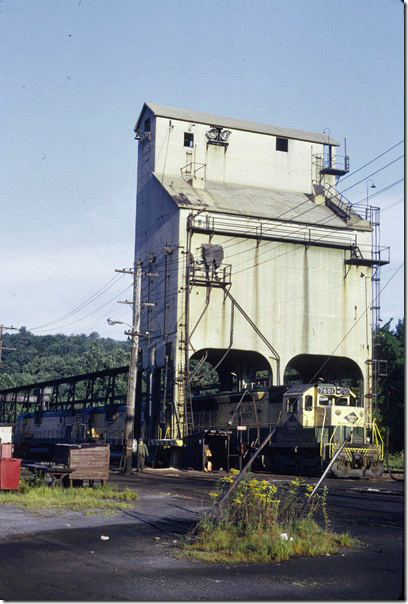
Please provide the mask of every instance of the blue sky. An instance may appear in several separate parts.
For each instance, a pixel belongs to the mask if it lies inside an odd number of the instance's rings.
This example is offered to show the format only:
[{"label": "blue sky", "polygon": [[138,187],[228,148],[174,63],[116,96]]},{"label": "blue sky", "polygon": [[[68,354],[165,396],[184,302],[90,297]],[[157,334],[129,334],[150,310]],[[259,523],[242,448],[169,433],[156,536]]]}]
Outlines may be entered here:
[{"label": "blue sky", "polygon": [[[392,277],[404,259],[403,138],[404,7],[400,0],[133,0],[0,0],[1,99],[1,140],[0,161],[2,228],[0,324],[28,327],[34,333],[91,333],[123,339],[123,326],[107,326],[107,316],[130,322],[130,307],[118,304],[116,300],[131,299],[131,278],[115,273],[115,268],[130,267],[133,261],[137,146],[132,130],[144,101],[317,132],[327,131],[340,142],[346,137],[351,175],[337,186],[354,203],[375,192],[372,203],[381,207],[381,243],[391,247],[391,263],[381,270],[383,286],[392,278],[381,294],[382,320],[403,317],[403,268]],[[392,147],[390,151],[357,173],[351,174]],[[375,190],[366,185],[369,177],[375,182]]]}]

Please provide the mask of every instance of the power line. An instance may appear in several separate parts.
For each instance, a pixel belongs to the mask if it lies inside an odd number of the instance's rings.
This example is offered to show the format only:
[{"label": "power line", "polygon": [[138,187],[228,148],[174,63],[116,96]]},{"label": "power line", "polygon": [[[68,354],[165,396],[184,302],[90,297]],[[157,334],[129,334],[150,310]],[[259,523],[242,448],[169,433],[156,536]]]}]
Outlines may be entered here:
[{"label": "power line", "polygon": [[403,158],[404,158],[404,154],[400,156],[374,172],[368,175],[361,180],[347,188],[343,190],[340,194],[342,194],[352,188],[365,181],[372,176],[380,172],[396,162]]},{"label": "power line", "polygon": [[[280,248],[289,244],[295,247],[271,258],[267,258],[260,262],[256,262],[252,265],[244,268],[239,271],[234,271],[234,275],[238,274],[259,266],[268,262],[271,262],[284,256],[295,252],[305,243],[291,242],[290,240],[286,242],[280,242],[271,249],[268,249],[258,254],[258,258],[262,255],[275,252]],[[234,256],[241,255],[245,253],[253,253],[253,248],[250,248],[244,251],[238,251],[235,253],[230,255],[226,258],[229,262]],[[331,220],[332,216],[331,215],[323,218],[319,221],[315,222],[313,226],[319,225],[325,227],[327,222]],[[292,234],[295,234],[303,232],[308,228],[308,225],[302,225],[301,227],[293,231]],[[319,241],[323,240],[331,234],[329,233],[324,233],[321,237],[315,238],[315,241]],[[168,296],[177,294],[178,289],[178,285],[177,288],[168,292]],[[242,238],[249,232],[247,231],[239,235],[240,240],[237,243],[243,242]],[[235,268],[247,262],[245,259],[244,261],[235,265]],[[172,269],[175,273],[178,269],[178,265]],[[234,246],[233,245],[225,247],[226,250]],[[145,289],[142,293],[146,293]],[[270,243],[274,243],[272,240]]]},{"label": "power line", "polygon": [[[270,262],[283,256],[287,254],[295,252],[297,248],[289,250],[279,255],[272,258],[268,258],[264,261],[260,263],[258,262],[251,266],[246,267],[234,274],[238,274],[239,272],[243,272],[266,262]],[[242,238],[245,237],[245,234],[250,234],[250,231],[246,231],[226,241],[232,241],[235,239],[239,239],[234,243],[225,247],[225,241],[223,245],[224,250],[228,249],[242,242]],[[317,195],[312,196],[303,201],[295,207],[288,210],[274,218],[273,221],[277,220],[286,214],[290,211],[292,212],[309,201],[311,201]],[[313,206],[298,214],[293,218],[292,217],[291,222],[294,222],[298,219],[303,215],[316,208]],[[318,224],[322,225],[332,219],[332,216],[328,216],[310,226],[314,226]],[[179,270],[179,263],[176,261],[176,265],[167,270],[167,275],[168,275]],[[174,290],[170,290],[167,294],[169,297],[177,294],[178,287]],[[386,187],[375,194],[379,194],[385,190],[396,184],[401,181],[397,181]],[[307,226],[304,222],[304,226],[301,227],[292,233],[300,232],[304,231],[307,227]],[[281,243],[274,247],[273,251],[282,246],[286,245],[286,243]],[[155,268],[164,264],[164,260],[159,263],[155,264]],[[244,252],[240,251],[235,254],[231,255],[228,259],[229,259],[238,254],[242,254]],[[319,240],[323,239],[329,235],[329,232],[321,237],[320,236]],[[245,251],[249,253],[254,250],[250,249]],[[269,252],[272,250],[265,250],[264,254]],[[180,243],[179,241],[176,247],[180,247]],[[165,310],[161,308],[156,310],[164,311]],[[302,244],[292,243],[297,246]],[[144,294],[146,291],[144,287]],[[289,240],[287,243],[291,243]],[[384,169],[386,166],[385,167],[380,169]]]},{"label": "power line", "polygon": [[[101,325],[105,325],[107,319],[117,307],[117,300],[115,303],[106,310],[106,312],[93,322],[88,324],[73,332],[75,334],[83,333],[89,330],[97,327]],[[115,317],[120,318],[125,316],[129,312],[128,310],[120,314],[115,313]]]},{"label": "power line", "polygon": [[90,304],[97,299],[103,294],[116,284],[124,275],[115,275],[114,277],[82,303],[64,315],[54,320],[42,325],[36,327],[30,328],[30,331],[34,331],[54,324],[59,323],[64,320],[75,314]]},{"label": "power line", "polygon": [[[391,184],[373,194],[369,196],[370,202],[373,197],[374,197],[378,195],[398,184],[404,181],[404,178],[402,178],[396,181],[395,181]],[[360,201],[353,203],[353,206],[366,202],[367,197],[360,200]]]},{"label": "power line", "polygon": [[84,316],[77,319],[66,324],[51,328],[50,331],[54,331],[56,330],[63,329],[69,326],[79,322],[93,315],[116,299],[127,291],[132,288],[132,285],[130,285],[120,292],[114,297],[104,304],[99,307],[93,311]]},{"label": "power line", "polygon": [[[313,201],[317,196],[316,194],[309,197],[294,207],[273,218],[274,221],[278,220],[290,212],[294,211],[309,201]],[[356,173],[365,167],[369,165],[405,141],[403,140],[394,145],[360,168],[347,176],[343,180]],[[342,193],[338,192],[341,196],[344,192],[362,182],[371,176],[386,168],[393,163],[404,157],[403,155],[388,164],[362,180],[346,189]],[[313,206],[305,211],[291,218],[291,222],[295,222],[297,218],[316,208]],[[158,218],[145,225],[138,227],[137,231],[149,227],[162,219]],[[226,241],[223,246],[226,249],[239,243],[239,241],[229,246],[224,246],[228,241],[232,241],[235,239],[240,238],[246,233],[243,233],[238,236],[233,237]],[[175,247],[180,248],[180,240]],[[370,196],[370,198],[377,194],[382,193],[380,192]],[[210,207],[208,211],[212,211]],[[385,188],[381,191],[387,190]],[[154,266],[161,266],[158,264]],[[247,234],[249,234],[248,230]]]},{"label": "power line", "polygon": [[368,162],[356,170],[348,174],[343,178],[341,180],[342,182],[351,176],[354,176],[355,174],[374,162],[404,142],[404,138],[402,140],[385,151],[372,160]]},{"label": "power line", "polygon": [[[363,312],[356,320],[352,326],[334,349],[330,355],[321,366],[310,381],[312,383],[317,377],[320,372],[323,368],[333,356],[338,349],[350,334],[353,329],[355,328],[358,323],[366,314],[374,302],[370,302],[367,306]],[[380,295],[403,266],[405,263],[401,263],[399,267],[395,270],[393,274],[387,282],[381,289],[378,293],[376,299]]]},{"label": "power line", "polygon": [[401,200],[396,201],[389,205],[381,209],[381,211],[383,214],[385,210],[386,211],[404,202],[404,199],[399,199]]},{"label": "power line", "polygon": [[[289,241],[280,243],[271,250],[266,250],[262,253],[275,252],[278,248],[286,245],[292,243],[292,245],[297,246],[294,249],[288,250],[272,258],[267,258],[261,262],[257,262],[250,266],[245,267],[239,271],[234,271],[234,275],[244,272],[268,262],[271,262],[284,256],[297,251],[302,244],[303,243],[293,243]],[[327,221],[331,220],[332,216],[328,216],[313,224],[313,226],[318,225],[322,226]],[[239,251],[235,254],[230,255],[227,260],[229,260],[235,256],[245,253],[253,253],[253,248],[244,251],[246,252]],[[224,247],[224,249],[228,249],[241,242],[244,235],[249,233],[248,231],[237,236],[240,240],[232,245]],[[177,294],[178,288],[171,290],[166,294],[170,297]],[[301,232],[305,230],[308,227],[306,225],[292,232],[293,234]],[[321,237],[315,240],[322,240],[329,236],[329,233],[325,233]],[[178,271],[178,265],[168,271]],[[309,209],[304,212],[296,216],[299,217],[303,214],[307,213]],[[397,183],[393,183],[385,188],[387,189]],[[156,309],[162,312],[164,308]],[[244,261],[239,264],[243,264],[248,261]],[[378,193],[382,193],[381,189]]]}]

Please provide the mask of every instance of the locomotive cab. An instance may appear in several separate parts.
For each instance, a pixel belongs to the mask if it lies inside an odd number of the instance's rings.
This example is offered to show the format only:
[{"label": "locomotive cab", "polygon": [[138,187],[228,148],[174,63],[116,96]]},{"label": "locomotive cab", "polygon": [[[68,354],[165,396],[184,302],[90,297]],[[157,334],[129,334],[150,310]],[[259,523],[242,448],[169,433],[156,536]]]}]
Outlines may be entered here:
[{"label": "locomotive cab", "polygon": [[382,442],[378,440],[373,444],[368,443],[364,410],[363,406],[350,389],[331,384],[318,383],[316,384],[298,384],[291,387],[284,393],[282,408],[275,437],[271,444],[271,464],[273,469],[300,472],[309,472],[318,473],[327,466],[345,440],[350,439],[348,443],[332,466],[331,472],[338,476],[378,476],[383,472],[382,461],[383,457]]}]

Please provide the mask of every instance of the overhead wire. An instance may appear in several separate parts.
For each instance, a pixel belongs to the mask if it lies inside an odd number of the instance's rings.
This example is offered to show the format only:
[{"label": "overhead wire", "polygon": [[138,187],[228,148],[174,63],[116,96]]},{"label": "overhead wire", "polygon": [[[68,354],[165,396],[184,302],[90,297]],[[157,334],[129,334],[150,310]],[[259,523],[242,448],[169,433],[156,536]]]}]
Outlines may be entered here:
[{"label": "overhead wire", "polygon": [[[224,250],[228,249],[242,242],[242,238],[251,233],[250,231],[246,231],[236,236],[239,241],[229,246],[222,247]],[[314,223],[310,223],[310,227],[309,228],[317,225],[322,226],[329,222],[332,218],[332,216],[328,216],[321,219],[321,220]],[[300,233],[308,228],[309,223],[303,223],[303,225],[298,229],[292,232],[292,234]],[[386,190],[399,183],[402,179],[395,182],[390,185],[379,191],[375,195],[380,194]],[[250,249],[245,252],[239,251],[235,254],[230,255],[228,259],[230,259],[236,255],[241,255],[246,252],[250,253],[254,250]],[[296,219],[316,208],[315,207],[308,209],[301,213],[296,215]],[[271,260],[282,257],[282,256],[290,253],[297,250],[289,250],[285,252],[285,253],[270,259]],[[275,246],[273,250],[274,252],[279,247],[281,247],[288,244],[286,242],[282,242]],[[248,266],[248,270],[270,260],[265,260],[264,262],[260,263],[259,262],[249,267]],[[321,237],[316,239],[316,241],[324,239],[327,235],[325,234]],[[177,271],[179,266],[175,266],[173,270]],[[272,250],[266,250],[262,253],[267,253]],[[296,243],[293,245],[305,245],[302,243],[298,244]],[[362,202],[356,202],[355,206]],[[369,197],[371,199],[374,195]],[[303,201],[302,204],[298,204],[303,206]],[[240,264],[242,264],[247,261],[245,261]],[[242,269],[240,272],[246,269]]]},{"label": "overhead wire", "polygon": [[[289,242],[281,242],[277,244],[271,249],[267,249],[258,254],[257,262],[238,271],[234,270],[234,275],[238,274],[259,266],[268,262],[271,262],[286,255],[294,253],[299,250],[301,246],[304,246],[307,242]],[[278,255],[271,258],[267,258],[259,263],[259,256],[269,253],[273,253],[282,247],[288,245],[288,243],[293,245],[294,247]],[[305,225],[298,229],[292,232],[292,234],[300,233],[306,229],[316,225],[325,226],[327,222],[332,220],[332,215],[321,218],[321,220],[316,222],[309,227]],[[241,256],[246,253],[250,253],[253,254],[253,248],[243,251],[241,250],[228,256],[228,261],[237,255]],[[326,238],[330,233],[326,233],[319,237],[315,237],[313,241],[320,241]],[[178,287],[166,293],[169,296],[177,294]],[[235,268],[249,261],[245,260],[235,265]],[[242,243],[242,237],[246,235],[244,233],[239,236]],[[173,270],[178,271],[178,266],[177,265]],[[277,242],[268,241],[268,243],[275,243]]]},{"label": "overhead wire", "polygon": [[[223,249],[225,250],[234,246],[242,242],[242,237],[251,233],[251,231],[247,231],[233,237],[223,243]],[[293,208],[287,210],[274,218],[273,220],[276,221],[286,215],[287,213],[292,212],[303,205],[313,200],[317,195],[313,195],[312,197],[309,197]],[[266,262],[272,261],[296,250],[289,250],[280,255],[269,258],[260,263],[258,262],[251,266],[242,269],[236,273],[243,272]],[[401,141],[360,168],[353,173],[354,174],[372,163],[390,151],[403,142]],[[315,209],[315,205],[311,207],[291,218],[291,222],[295,222],[297,220],[302,216]],[[383,170],[390,165],[394,163],[403,157],[403,155],[389,163],[385,166],[382,167],[369,176],[371,176]],[[317,224],[323,224],[332,218],[331,216],[326,219],[326,218],[314,223],[310,226],[314,226]],[[178,263],[175,264],[177,265],[172,268],[168,269],[167,274],[169,275],[173,270],[178,272],[179,268]],[[178,290],[178,286],[177,289],[166,293],[169,297],[176,294]],[[382,190],[377,192],[376,194],[379,194],[385,190],[396,184],[401,181],[397,181],[397,182],[390,185]],[[304,231],[309,223],[305,223],[307,224],[296,231],[292,232],[294,233]],[[341,195],[347,190],[352,188],[358,184],[364,181],[359,181],[359,182],[345,190],[341,194],[339,191],[339,195]],[[281,243],[273,248],[273,252],[279,247],[287,244]],[[244,252],[240,251],[235,254],[229,255],[229,259],[234,256],[238,254],[242,254]],[[227,242],[237,240],[233,244],[229,245],[225,245]],[[328,233],[317,239],[319,240],[323,239],[328,236]],[[159,268],[160,264],[155,264],[155,268]],[[272,250],[265,250],[264,254],[271,251]],[[156,310],[159,312],[163,310],[163,308],[161,308]],[[179,242],[176,247],[180,247],[180,242]],[[254,252],[251,248],[248,252]],[[164,261],[160,262],[163,266]],[[302,243],[297,245],[303,245]],[[244,261],[242,264],[248,261]],[[350,204],[353,205],[358,205],[356,204]],[[370,198],[374,196],[373,194]]]},{"label": "overhead wire", "polygon": [[[293,243],[297,246],[294,249],[288,250],[281,254],[272,258],[268,258],[261,262],[257,262],[253,265],[242,269],[239,271],[234,271],[234,274],[238,274],[245,271],[258,266],[267,262],[270,262],[279,258],[285,255],[295,252],[299,246],[305,245],[302,243]],[[273,250],[266,250],[262,253],[274,252],[280,247],[286,245],[286,243],[280,243],[274,246]],[[178,290],[178,286],[177,289],[172,290],[167,293],[168,297],[175,296]],[[316,223],[321,225],[331,219],[332,216],[322,219]],[[241,255],[246,252],[239,251],[235,254],[229,256],[228,261],[235,255]],[[304,226],[297,230],[293,233],[300,232],[306,228],[308,228]],[[324,239],[328,235],[324,234],[322,237],[315,239],[316,241]],[[253,253],[253,249],[251,248],[245,251],[249,253]],[[160,308],[155,312],[162,312],[164,308]],[[243,264],[248,261],[244,260],[241,264]],[[174,270],[178,270],[178,266],[176,266]],[[240,235],[241,242],[243,235]]]},{"label": "overhead wire", "polygon": [[[373,194],[370,195],[369,200],[371,201],[373,197],[375,197],[380,194],[400,183],[404,181],[404,177],[400,179],[387,186]],[[364,198],[359,201],[354,203],[353,206],[364,203],[366,202],[367,198]]]},{"label": "overhead wire", "polygon": [[359,168],[351,172],[350,172],[339,180],[339,183],[341,179],[341,182],[354,175],[369,165],[373,163],[404,142],[404,139],[403,139],[397,143],[376,157],[365,164]]},{"label": "overhead wire", "polygon": [[96,313],[103,308],[109,304],[114,300],[116,300],[118,296],[120,296],[134,286],[131,284],[124,289],[107,302],[88,314],[75,320],[65,324],[49,329],[50,331],[54,331],[68,327],[81,321]]},{"label": "overhead wire", "polygon": [[[113,311],[117,308],[115,304],[109,308],[104,314],[95,321],[83,327],[72,333],[77,334],[82,333],[87,331],[90,329],[95,328],[99,326],[105,325],[107,319]],[[128,310],[119,314],[115,313],[115,318],[119,318],[124,317],[130,311]]]},{"label": "overhead wire", "polygon": [[[293,250],[289,250],[272,258],[268,258],[262,262],[258,262],[253,265],[249,267],[244,268],[239,271],[234,271],[234,275],[244,272],[250,269],[258,266],[267,262],[270,262],[279,258],[287,254],[292,253],[300,248],[297,247]],[[164,311],[165,305],[156,310],[157,314]],[[176,295],[176,290],[172,290],[174,292],[168,293],[168,297]],[[276,251],[276,248],[286,244],[280,244],[274,248],[273,247],[273,251]],[[308,296],[302,296],[298,299],[306,298]],[[294,244],[297,246],[302,246],[304,244]],[[328,288],[327,291],[330,289],[336,289],[334,288]],[[180,321],[181,317],[176,320]],[[262,307],[265,308],[264,304]],[[252,249],[248,251],[253,251]],[[271,306],[269,304],[268,308]]]},{"label": "overhead wire", "polygon": [[404,202],[404,199],[400,199],[400,200],[394,202],[387,206],[386,206],[383,208],[381,210],[382,213]]},{"label": "overhead wire", "polygon": [[[273,220],[278,220],[283,217],[290,212],[294,211],[306,203],[312,201],[316,198],[318,194],[309,197],[296,206],[287,210],[273,218]],[[343,193],[353,187],[386,168],[400,159],[404,157],[402,154],[400,157],[394,160],[385,166],[382,167],[375,172],[365,177],[365,178],[346,189],[342,192],[339,192],[339,195],[343,195]],[[385,151],[369,162],[351,174],[347,175],[347,177],[353,175],[383,156],[403,142],[405,141],[403,140],[398,143]],[[312,211],[315,208],[311,207],[300,215],[306,214],[308,211]],[[291,221],[296,221],[299,215],[291,218]],[[233,237],[225,242],[224,244],[235,239],[237,237]],[[161,219],[158,219],[148,224],[148,226],[156,222]],[[145,224],[143,227],[139,227],[140,229],[147,228]],[[375,194],[370,196],[370,198],[377,194],[381,193],[379,192]],[[353,203],[352,205],[357,205]],[[239,235],[242,237],[242,234]]]},{"label": "overhead wire", "polygon": [[[224,250],[239,244],[242,237],[251,233],[251,231],[247,231],[246,233],[240,233],[239,235],[232,237],[228,240],[224,241],[223,246]],[[316,198],[318,194],[309,197],[297,205],[274,217],[272,220],[276,221],[283,217],[290,212],[293,212],[300,207]],[[403,157],[403,155],[381,168],[361,181],[358,182],[338,194],[342,196],[345,191],[363,182],[367,178],[379,172]],[[315,205],[300,213],[291,218],[291,222],[295,222],[300,217],[315,209]],[[381,157],[403,142],[403,140],[392,147],[364,166],[355,172],[359,171],[377,159]],[[398,183],[403,179],[400,180],[370,196],[370,199]],[[351,206],[355,206],[366,200],[362,200],[354,203],[349,202]],[[228,241],[232,241],[236,239],[239,239],[230,245],[225,245]],[[179,241],[176,247],[180,247],[180,243]]]},{"label": "overhead wire", "polygon": [[341,190],[340,194],[344,194],[347,191],[361,183],[366,181],[369,178],[380,172],[385,169],[391,165],[404,158],[404,154],[402,154],[402,155],[380,168],[374,172],[368,175],[359,181],[348,187],[342,191]]},{"label": "overhead wire", "polygon": [[[246,235],[250,235],[255,228],[241,233],[226,241],[238,240],[230,245],[225,245],[225,241],[223,244],[224,251],[241,243],[242,239]],[[289,212],[292,212],[301,206],[313,200],[317,195],[308,198],[293,208],[290,209],[273,218],[273,222],[277,221]],[[332,216],[325,218],[323,218],[319,221],[313,223],[301,223],[305,226],[300,227],[298,230],[293,232],[293,234],[306,229],[309,224],[312,226],[321,225],[331,220]],[[295,222],[302,216],[303,216],[309,212],[315,210],[316,206],[312,206],[311,208],[307,208],[304,212],[299,213],[291,218],[291,222]],[[402,181],[403,179],[396,181],[390,185],[370,196],[370,199],[376,195],[381,194],[381,193]],[[367,200],[364,199],[354,203],[349,202],[351,207],[355,206]],[[173,270],[177,270],[176,266]],[[285,245],[284,243],[279,245]],[[160,266],[159,264],[154,266]]]},{"label": "overhead wire", "polygon": [[359,322],[366,314],[372,305],[373,305],[380,295],[389,284],[396,275],[401,269],[405,263],[401,263],[398,268],[394,271],[393,275],[389,278],[385,285],[381,288],[374,300],[370,302],[364,310],[362,314],[357,318],[351,328],[347,332],[344,337],[340,340],[339,344],[334,348],[331,354],[330,354],[310,381],[312,383],[318,376],[318,375],[323,368],[329,361],[333,357],[335,353],[347,338]]},{"label": "overhead wire", "polygon": [[71,316],[72,316],[90,304],[101,296],[118,282],[125,275],[116,275],[103,286],[83,302],[72,310],[58,318],[45,324],[38,326],[30,328],[30,331],[35,331],[63,321]]}]

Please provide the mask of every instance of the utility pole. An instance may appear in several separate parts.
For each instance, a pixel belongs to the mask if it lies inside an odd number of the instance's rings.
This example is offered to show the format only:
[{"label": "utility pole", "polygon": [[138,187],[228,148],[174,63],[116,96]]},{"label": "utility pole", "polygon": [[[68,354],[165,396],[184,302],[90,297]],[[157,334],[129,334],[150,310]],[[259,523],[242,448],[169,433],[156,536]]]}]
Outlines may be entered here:
[{"label": "utility pole", "polygon": [[124,455],[124,473],[128,474],[132,472],[132,463],[136,398],[137,374],[137,368],[140,328],[140,311],[142,266],[140,262],[134,262],[134,271],[125,269],[114,271],[124,273],[133,274],[134,278],[132,314],[132,330],[124,333],[131,336],[131,349],[129,370],[125,422]]},{"label": "utility pole", "polygon": [[2,359],[2,351],[5,350],[16,350],[15,348],[9,347],[4,347],[3,344],[3,334],[5,330],[14,330],[18,331],[18,328],[16,328],[12,326],[7,327],[2,324],[0,324],[0,368],[1,368],[3,364]]},{"label": "utility pole", "polygon": [[[131,349],[129,369],[128,385],[125,420],[124,445],[123,458],[124,456],[124,465],[123,469],[124,473],[128,474],[132,472],[132,467],[133,445],[135,425],[136,400],[137,378],[137,370],[139,343],[139,337],[144,334],[140,334],[141,310],[141,276],[156,277],[160,275],[147,273],[142,273],[142,263],[135,261],[133,270],[129,269],[115,270],[116,272],[132,274],[134,278],[132,312],[132,323],[131,330],[124,333],[131,337]],[[154,304],[145,303],[143,305],[154,306]],[[123,303],[129,303],[128,300]]]}]

